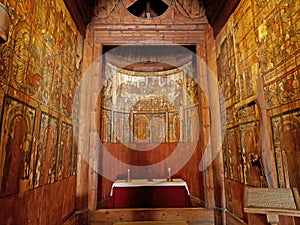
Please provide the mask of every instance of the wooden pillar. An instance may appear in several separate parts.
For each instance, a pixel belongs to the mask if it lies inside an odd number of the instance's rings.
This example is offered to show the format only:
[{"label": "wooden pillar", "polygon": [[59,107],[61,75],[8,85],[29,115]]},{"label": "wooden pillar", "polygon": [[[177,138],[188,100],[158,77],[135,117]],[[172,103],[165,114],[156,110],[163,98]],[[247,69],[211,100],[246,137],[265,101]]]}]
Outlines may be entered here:
[{"label": "wooden pillar", "polygon": [[78,120],[77,124],[78,128],[78,142],[79,154],[77,182],[77,189],[76,193],[77,199],[84,197],[84,200],[78,205],[78,209],[82,210],[84,209],[95,210],[97,206],[97,183],[98,175],[97,171],[99,162],[98,155],[99,142],[100,142],[95,121],[97,113],[96,112],[96,103],[100,90],[100,68],[98,59],[102,52],[102,47],[98,44],[94,44],[93,26],[88,26],[86,37],[84,44],[83,65],[83,74],[80,82],[78,112]]},{"label": "wooden pillar", "polygon": [[99,167],[101,167],[102,162],[99,157],[100,139],[97,128],[95,124],[95,120],[97,119],[96,105],[95,105],[99,97],[102,86],[102,64],[103,62],[101,58],[102,52],[102,47],[101,43],[98,43],[93,40],[93,50],[92,54],[93,56],[93,60],[91,65],[90,78],[91,76],[90,85],[91,90],[90,109],[89,113],[90,117],[90,122],[89,145],[90,145],[89,152],[89,177],[88,200],[88,210],[95,210],[97,207],[98,198],[97,200],[98,184],[98,177]]},{"label": "wooden pillar", "polygon": [[210,164],[204,168],[205,195],[205,206],[211,209],[215,206],[214,197],[214,192],[213,175],[212,166],[210,162],[212,162],[211,155],[209,152],[211,152],[210,126],[210,122],[209,113],[210,115],[208,104],[208,92],[207,71],[206,64],[202,62],[206,62],[206,54],[205,43],[200,43],[202,44],[197,44],[196,48],[196,52],[198,60],[197,61],[197,69],[199,76],[199,84],[201,89],[200,93],[200,110],[201,122],[202,120],[200,131],[202,139],[202,151],[206,150],[206,155],[204,151],[202,154],[202,162],[206,162],[203,164]]},{"label": "wooden pillar", "polygon": [[261,145],[262,153],[262,159],[264,167],[264,172],[266,176],[268,187],[275,188],[279,187],[278,186],[278,181],[276,165],[275,157],[275,153],[271,146],[271,138],[273,138],[269,135],[272,133],[269,129],[269,121],[266,108],[265,98],[263,86],[263,80],[260,76],[260,78],[258,78],[258,92],[256,100],[259,110],[261,122],[260,128],[262,147]]},{"label": "wooden pillar", "polygon": [[[88,141],[87,139],[88,135],[81,135],[86,132],[88,128],[82,129],[83,123],[86,123],[86,120],[79,119],[84,117],[87,108],[85,104],[86,101],[85,96],[80,95],[80,93],[85,91],[85,85],[81,85],[83,86],[78,87],[79,97],[77,107],[79,117],[74,120],[77,120],[74,125],[78,131],[78,137],[77,141],[78,149],[77,175],[76,190],[76,211],[88,209],[88,175],[89,165],[87,159],[87,154],[83,149],[89,149]],[[88,68],[91,63],[92,59],[93,38],[91,29],[87,27],[86,37],[84,41],[83,59],[82,68],[82,79],[85,75],[84,73]]]},{"label": "wooden pillar", "polygon": [[207,71],[208,81],[208,91],[211,117],[211,148],[213,160],[213,164],[212,164],[214,180],[214,197],[216,210],[215,212],[220,215],[215,215],[223,221],[218,221],[219,224],[226,224],[225,219],[224,211],[226,207],[225,198],[224,175],[223,157],[222,150],[222,145],[224,133],[222,121],[223,123],[225,119],[225,109],[222,108],[223,104],[223,96],[218,83],[217,69],[216,58],[216,44],[213,35],[213,30],[210,26],[206,31],[206,43],[207,63],[209,70]]}]

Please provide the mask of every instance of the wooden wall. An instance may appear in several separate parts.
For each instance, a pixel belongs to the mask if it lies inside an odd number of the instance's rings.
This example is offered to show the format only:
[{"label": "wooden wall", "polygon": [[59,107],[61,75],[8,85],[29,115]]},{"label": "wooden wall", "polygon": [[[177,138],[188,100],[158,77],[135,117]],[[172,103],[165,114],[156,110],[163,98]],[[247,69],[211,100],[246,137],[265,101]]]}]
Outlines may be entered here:
[{"label": "wooden wall", "polygon": [[[216,39],[217,47],[218,76],[225,99],[227,118],[227,131],[223,143],[223,152],[225,177],[226,207],[231,214],[249,224],[267,224],[266,219],[258,215],[248,215],[243,212],[243,194],[245,186],[264,187],[299,187],[298,155],[300,150],[299,140],[300,128],[300,119],[299,114],[300,108],[299,49],[299,12],[300,6],[297,0],[274,0],[270,1],[250,0],[242,0]],[[293,218],[281,218],[280,224],[294,224]]]},{"label": "wooden wall", "polygon": [[76,168],[77,155],[76,146],[73,136],[73,129],[71,117],[73,96],[80,74],[80,63],[82,52],[83,40],[62,1],[25,1],[5,0],[2,1],[9,11],[11,22],[8,41],[0,46],[0,141],[0,224],[60,224],[72,214],[75,208]]},{"label": "wooden wall", "polygon": [[[104,145],[108,152],[112,154],[113,157],[120,161],[132,166],[131,171],[131,179],[146,179],[150,177],[146,170],[139,169],[135,166],[150,166],[166,159],[172,153],[173,153],[178,143],[162,143],[156,147],[148,151],[140,151],[131,149],[120,143],[119,144],[113,143],[105,143]],[[202,154],[201,149],[202,144],[200,140],[195,150],[193,144],[185,144],[183,148],[182,146],[177,154],[176,152],[177,163],[188,150],[193,152],[187,163],[178,171],[171,176],[175,178],[181,178],[186,181],[192,198],[195,202],[196,206],[204,206],[205,201],[204,190],[204,180],[203,171],[199,171],[198,168]],[[113,181],[106,179],[99,175],[99,185],[98,201],[99,207],[105,207],[105,202],[109,197]],[[167,167],[160,170],[156,170],[151,173],[151,178],[167,178],[168,174]],[[115,179],[120,179],[127,180],[127,167],[123,169],[124,173],[118,174]],[[146,149],[148,144],[137,144],[139,149]],[[114,174],[114,170],[119,171],[118,168],[110,168],[110,172]],[[174,161],[175,165],[176,161]]]}]

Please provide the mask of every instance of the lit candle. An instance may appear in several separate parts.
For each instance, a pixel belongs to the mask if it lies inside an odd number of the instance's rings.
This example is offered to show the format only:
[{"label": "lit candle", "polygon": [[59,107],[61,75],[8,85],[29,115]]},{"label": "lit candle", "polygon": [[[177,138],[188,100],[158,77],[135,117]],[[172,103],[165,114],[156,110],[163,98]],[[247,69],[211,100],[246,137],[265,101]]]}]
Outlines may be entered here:
[{"label": "lit candle", "polygon": [[171,168],[169,166],[168,171],[168,178],[172,177],[171,176]]},{"label": "lit candle", "polygon": [[130,169],[127,169],[127,181],[130,182]]}]

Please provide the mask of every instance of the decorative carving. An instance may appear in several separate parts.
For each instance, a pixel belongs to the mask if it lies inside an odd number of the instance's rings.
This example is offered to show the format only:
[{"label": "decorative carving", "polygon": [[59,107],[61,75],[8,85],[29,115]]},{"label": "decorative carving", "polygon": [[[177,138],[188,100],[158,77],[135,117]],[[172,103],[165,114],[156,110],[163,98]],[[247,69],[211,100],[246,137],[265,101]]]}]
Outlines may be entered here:
[{"label": "decorative carving", "polygon": [[132,14],[138,17],[150,19],[161,15],[168,9],[168,5],[164,2],[166,1],[158,0],[136,0],[131,6],[126,9]]},{"label": "decorative carving", "polygon": [[109,16],[115,9],[117,6],[121,1],[115,0],[108,1],[106,0],[99,0],[99,2],[95,8],[94,11],[94,15],[95,15],[100,18],[105,18]]},{"label": "decorative carving", "polygon": [[202,6],[202,1],[184,0],[176,0],[175,3],[177,9],[180,13],[186,17],[191,18],[197,18],[204,17],[205,15],[205,9],[203,5]]}]

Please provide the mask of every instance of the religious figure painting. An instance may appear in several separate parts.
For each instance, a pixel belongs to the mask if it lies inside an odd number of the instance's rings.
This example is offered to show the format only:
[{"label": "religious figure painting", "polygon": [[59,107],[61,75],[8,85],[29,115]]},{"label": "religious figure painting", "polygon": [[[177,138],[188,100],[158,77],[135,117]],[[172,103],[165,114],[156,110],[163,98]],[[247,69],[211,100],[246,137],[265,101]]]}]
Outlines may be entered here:
[{"label": "religious figure painting", "polygon": [[227,171],[227,177],[230,179],[242,181],[243,179],[242,155],[240,151],[240,139],[239,130],[238,126],[227,130],[226,140],[224,144],[226,144],[226,150],[225,155],[227,163],[227,168],[225,168]]},{"label": "religious figure painting", "polygon": [[280,187],[300,187],[300,182],[299,184],[300,176],[299,169],[300,161],[300,139],[299,141],[300,133],[300,112],[299,111],[289,112],[285,114],[274,116],[271,119],[272,126],[273,132],[273,141],[275,153]]},{"label": "religious figure painting", "polygon": [[286,104],[293,101],[300,99],[300,93],[299,95],[300,85],[300,76],[298,72],[294,72],[279,79],[275,82],[265,85],[264,89],[266,98],[266,107],[269,109],[277,107],[283,104]]},{"label": "religious figure painting", "polygon": [[13,78],[14,84],[18,89],[27,94],[34,97],[38,95],[42,85],[42,72],[43,64],[42,66],[43,54],[43,49],[44,47],[41,41],[28,27],[28,25],[21,21],[16,27],[14,32],[15,34],[15,40],[13,48],[14,53],[13,62]]},{"label": "religious figure painting", "polygon": [[265,181],[264,170],[261,158],[260,148],[259,129],[259,122],[256,121],[240,125],[241,134],[242,156],[243,172],[245,184],[251,185],[252,186],[261,187],[265,186]]},{"label": "religious figure painting", "polygon": [[40,101],[43,102],[44,105],[49,105],[50,100],[51,96],[52,83],[54,66],[54,57],[51,53],[47,48],[44,48],[43,53],[43,62],[42,69],[43,67],[42,74],[42,88],[40,96]]},{"label": "religious figure painting", "polygon": [[56,169],[56,162],[58,147],[58,136],[59,124],[57,119],[45,113],[42,113],[40,123],[39,137],[38,146],[35,162],[34,173],[34,186],[36,187],[45,184],[53,183],[55,181]]},{"label": "religious figure painting", "polygon": [[199,123],[194,123],[200,119],[199,102],[201,89],[194,76],[193,62],[189,62],[179,68],[162,71],[147,72],[135,71],[117,67],[107,62],[104,67],[105,73],[101,80],[102,87],[99,94],[98,101],[98,108],[100,117],[99,134],[103,142],[142,143],[157,143],[169,141],[174,142],[182,141],[193,142],[199,140]]},{"label": "religious figure painting", "polygon": [[6,96],[4,104],[4,111],[1,130],[1,137],[0,154],[0,188],[0,195],[3,196],[18,193],[20,188],[20,182],[25,180],[28,184],[32,176],[32,168],[30,168],[32,149],[32,144],[34,140],[33,136],[33,132],[35,120],[35,110],[23,103]]},{"label": "religious figure painting", "polygon": [[63,122],[61,125],[62,126],[61,131],[61,136],[60,134],[61,142],[57,160],[57,171],[56,176],[58,180],[66,178],[72,176],[73,174],[74,154],[77,154],[74,152],[73,139],[73,128],[72,126],[68,124]]},{"label": "religious figure painting", "polygon": [[65,73],[61,63],[58,61],[56,61],[55,64],[54,72],[54,76],[53,87],[51,93],[51,99],[53,108],[57,111],[61,111],[61,105],[60,107],[61,102],[62,84],[62,75]]},{"label": "religious figure painting", "polygon": [[178,142],[183,134],[180,117],[178,114],[179,113],[169,113],[169,141],[172,142]]},{"label": "religious figure painting", "polygon": [[130,126],[130,114],[128,113],[122,113],[114,112],[114,117],[113,115],[114,120],[113,125],[113,130],[116,140],[114,141],[118,142],[125,143],[130,143],[130,138],[132,135],[132,130]]},{"label": "religious figure painting", "polygon": [[61,102],[62,106],[62,111],[67,118],[71,118],[72,112],[73,100],[75,89],[76,88],[74,78],[69,74],[66,76],[62,76]]}]

